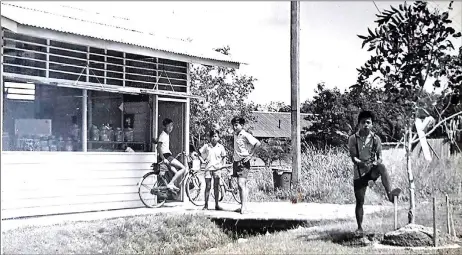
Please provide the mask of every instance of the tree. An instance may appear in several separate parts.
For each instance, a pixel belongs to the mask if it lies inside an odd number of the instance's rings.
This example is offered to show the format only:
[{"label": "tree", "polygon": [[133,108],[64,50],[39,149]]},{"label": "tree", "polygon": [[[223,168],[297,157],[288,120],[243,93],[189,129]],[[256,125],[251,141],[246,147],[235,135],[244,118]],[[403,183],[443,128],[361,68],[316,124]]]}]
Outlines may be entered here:
[{"label": "tree", "polygon": [[382,141],[398,141],[402,134],[402,120],[398,114],[400,108],[397,104],[390,107],[383,107],[383,99],[387,96],[383,90],[376,88],[371,88],[367,93],[363,93],[357,89],[341,92],[338,88],[329,89],[325,87],[325,84],[320,83],[315,91],[316,94],[311,101],[306,101],[301,108],[305,111],[315,114],[309,119],[313,121],[312,126],[304,131],[305,141],[318,148],[322,149],[328,147],[343,147],[347,149],[346,145],[350,134],[356,132],[357,120],[356,115],[362,110],[370,110],[374,112],[376,116],[376,120],[374,123],[375,132],[381,137]]},{"label": "tree", "polygon": [[274,161],[278,161],[281,165],[283,160],[288,160],[290,155],[291,144],[289,139],[282,139],[270,138],[270,139],[263,141],[261,146],[257,151],[257,157],[261,159],[265,162],[266,167],[270,168]]},{"label": "tree", "polygon": [[278,101],[272,101],[269,103],[262,107],[267,109],[266,110],[266,111],[273,112],[290,112],[291,108],[290,109],[290,105],[285,104],[284,102]]},{"label": "tree", "polygon": [[[387,10],[378,15],[376,22],[378,26],[374,30],[368,29],[368,36],[358,35],[363,41],[362,46],[368,45],[368,51],[376,51],[374,55],[360,68],[357,84],[353,85],[353,88],[366,92],[375,84],[382,86],[386,93],[385,103],[397,103],[401,106],[405,129],[405,134],[404,138],[407,157],[407,167],[410,195],[409,223],[415,223],[415,184],[410,162],[411,144],[419,141],[412,136],[414,120],[419,117],[430,116],[432,108],[442,102],[424,99],[424,88],[433,87],[434,89],[443,88],[443,98],[447,98],[448,95],[460,97],[460,82],[453,81],[450,74],[452,67],[448,64],[450,57],[449,50],[454,50],[451,40],[461,36],[460,32],[456,33],[455,29],[450,26],[451,20],[448,19],[452,1],[448,11],[430,10],[426,2],[418,1],[410,5],[402,4],[397,8],[390,6],[391,10]],[[451,100],[451,103],[459,104],[460,100]],[[437,124],[439,125],[449,119],[444,118]],[[441,111],[437,118],[442,119]],[[456,67],[460,72],[460,66]]]},{"label": "tree", "polygon": [[316,121],[313,121],[312,126],[305,131],[305,141],[306,141],[319,148],[325,148],[325,146],[342,146],[347,144],[348,135],[352,132],[354,127],[353,112],[353,105],[348,102],[346,96],[340,92],[337,88],[331,89],[326,88],[324,83],[319,83],[315,92],[316,94],[310,104],[301,107],[312,113],[317,115]]},{"label": "tree", "polygon": [[[198,65],[194,65],[191,70],[191,93],[203,97],[203,100],[191,100],[191,114],[190,129],[191,141],[196,147],[200,146],[202,142],[207,136],[208,132],[214,128],[218,128],[221,132],[223,138],[223,142],[229,142],[226,136],[231,135],[232,131],[230,121],[235,115],[250,118],[249,112],[256,107],[252,104],[248,104],[244,101],[254,88],[254,82],[257,80],[251,76],[243,75],[239,75],[234,68],[228,68]],[[223,47],[215,50],[226,55],[230,55],[230,46]]]}]

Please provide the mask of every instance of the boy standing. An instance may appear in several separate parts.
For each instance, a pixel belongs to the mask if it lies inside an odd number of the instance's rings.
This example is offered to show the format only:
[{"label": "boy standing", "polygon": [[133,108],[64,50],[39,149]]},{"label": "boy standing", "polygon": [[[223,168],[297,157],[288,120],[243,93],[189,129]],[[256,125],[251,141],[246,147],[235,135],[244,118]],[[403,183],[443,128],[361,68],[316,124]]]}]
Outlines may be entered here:
[{"label": "boy standing", "polygon": [[211,187],[211,181],[213,176],[214,189],[215,203],[215,210],[222,210],[218,203],[219,199],[219,191],[220,173],[220,169],[225,165],[226,161],[226,151],[223,145],[219,144],[219,132],[216,130],[209,132],[210,143],[207,143],[199,150],[201,157],[205,158],[206,165],[205,172],[206,189],[205,190],[205,201],[204,210],[208,210],[208,203]]},{"label": "boy standing", "polygon": [[394,197],[399,196],[401,189],[397,188],[391,191],[391,185],[389,175],[386,168],[382,163],[382,146],[380,138],[376,134],[371,131],[374,120],[374,116],[372,112],[368,111],[361,111],[358,117],[358,122],[359,128],[358,132],[349,137],[349,150],[350,156],[354,164],[354,192],[356,200],[356,204],[355,213],[358,227],[357,231],[359,234],[363,234],[362,224],[364,211],[363,210],[364,200],[369,181],[375,181],[380,177],[390,202],[394,203]]},{"label": "boy standing", "polygon": [[247,192],[246,183],[247,179],[250,169],[250,161],[256,150],[261,144],[257,139],[243,129],[245,122],[244,118],[238,117],[234,117],[231,121],[232,126],[234,131],[234,143],[233,166],[233,177],[238,177],[238,183],[239,193],[241,201],[241,208],[235,211],[244,214],[247,208]]},{"label": "boy standing", "polygon": [[174,176],[169,183],[167,187],[171,189],[179,190],[180,189],[173,184],[185,171],[185,167],[182,163],[172,156],[169,146],[169,136],[173,129],[173,122],[170,118],[165,118],[162,123],[164,128],[158,139],[158,144],[157,148],[159,153],[159,162],[162,162],[167,165],[172,172],[174,172]]}]

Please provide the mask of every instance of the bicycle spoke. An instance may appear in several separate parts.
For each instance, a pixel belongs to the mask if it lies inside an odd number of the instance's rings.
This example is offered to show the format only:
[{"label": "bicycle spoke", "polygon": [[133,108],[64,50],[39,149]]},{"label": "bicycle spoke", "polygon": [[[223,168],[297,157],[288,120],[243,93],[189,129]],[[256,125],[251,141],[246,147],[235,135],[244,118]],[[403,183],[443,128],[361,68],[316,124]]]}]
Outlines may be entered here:
[{"label": "bicycle spoke", "polygon": [[[162,206],[165,203],[167,191],[161,187],[159,187],[158,178],[153,172],[149,175],[144,177],[141,182],[138,189],[139,196],[142,202],[145,206],[154,208]],[[141,187],[146,187],[147,191],[141,190]]]}]

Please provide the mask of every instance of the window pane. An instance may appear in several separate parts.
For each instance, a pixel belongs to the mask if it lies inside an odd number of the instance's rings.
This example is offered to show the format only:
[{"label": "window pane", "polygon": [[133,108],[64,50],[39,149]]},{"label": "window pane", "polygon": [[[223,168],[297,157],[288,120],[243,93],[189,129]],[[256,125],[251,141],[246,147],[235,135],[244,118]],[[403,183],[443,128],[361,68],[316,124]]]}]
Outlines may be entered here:
[{"label": "window pane", "polygon": [[88,151],[125,151],[125,145],[138,152],[142,152],[147,150],[148,141],[150,141],[149,135],[150,119],[150,109],[148,106],[149,96],[131,96],[107,92],[89,91],[88,124]]},{"label": "window pane", "polygon": [[82,151],[81,133],[82,123],[82,104],[81,91],[76,89],[64,88],[38,84],[26,83],[4,82],[4,130],[3,134],[4,142],[3,147],[5,151]]}]

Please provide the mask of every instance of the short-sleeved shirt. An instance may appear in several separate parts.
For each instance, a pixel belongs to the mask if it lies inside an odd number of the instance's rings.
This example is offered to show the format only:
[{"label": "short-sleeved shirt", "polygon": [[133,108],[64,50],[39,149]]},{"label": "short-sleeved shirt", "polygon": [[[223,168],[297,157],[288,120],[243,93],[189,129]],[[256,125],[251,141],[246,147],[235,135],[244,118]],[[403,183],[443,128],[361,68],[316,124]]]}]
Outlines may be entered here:
[{"label": "short-sleeved shirt", "polygon": [[223,160],[226,156],[226,151],[223,145],[222,145],[218,143],[214,146],[212,144],[208,143],[202,147],[199,151],[200,152],[202,157],[207,161],[207,164],[205,170],[215,170],[221,167],[222,167]]},{"label": "short-sleeved shirt", "polygon": [[250,134],[244,130],[240,130],[242,131],[238,135],[234,134],[234,149],[233,160],[236,161],[240,161],[249,156],[250,154],[251,149],[258,143],[258,140]]},{"label": "short-sleeved shirt", "polygon": [[[374,160],[378,159],[376,157],[381,157],[381,153],[382,147],[380,138],[372,132],[365,138],[360,136],[358,132],[349,137],[349,144],[348,142],[349,152],[351,157],[356,157],[363,161]],[[370,169],[366,167],[360,167],[355,164],[353,168],[353,175],[355,180],[367,173]]]},{"label": "short-sleeved shirt", "polygon": [[162,152],[163,153],[170,153],[171,155],[171,152],[169,148],[169,135],[164,131],[163,130],[158,139],[158,142],[162,144],[160,144],[160,148]]}]

